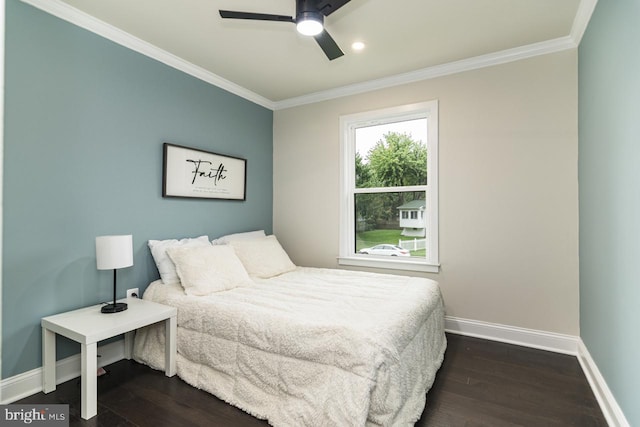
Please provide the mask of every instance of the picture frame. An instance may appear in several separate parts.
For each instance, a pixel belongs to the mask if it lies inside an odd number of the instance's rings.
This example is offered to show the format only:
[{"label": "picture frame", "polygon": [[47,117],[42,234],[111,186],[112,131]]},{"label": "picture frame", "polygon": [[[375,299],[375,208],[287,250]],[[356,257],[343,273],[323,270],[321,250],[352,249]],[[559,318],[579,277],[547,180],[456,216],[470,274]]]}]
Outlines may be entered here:
[{"label": "picture frame", "polygon": [[246,159],[220,154],[213,152],[187,147],[165,142],[163,146],[163,172],[162,197],[216,199],[246,201]]}]

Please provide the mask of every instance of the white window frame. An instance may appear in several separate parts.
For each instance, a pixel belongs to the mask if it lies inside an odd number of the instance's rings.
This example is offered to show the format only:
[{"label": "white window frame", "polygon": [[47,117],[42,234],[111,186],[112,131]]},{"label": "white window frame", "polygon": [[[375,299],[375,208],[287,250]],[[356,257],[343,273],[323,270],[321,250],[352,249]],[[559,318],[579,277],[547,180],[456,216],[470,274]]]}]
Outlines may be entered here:
[{"label": "white window frame", "polygon": [[[337,262],[341,265],[402,270],[439,273],[438,230],[438,100],[430,101],[341,116],[340,121],[341,143],[340,182],[340,251]],[[355,134],[357,128],[418,119],[427,118],[427,168],[428,178],[426,186],[393,187],[395,192],[412,191],[427,189],[427,249],[428,259],[377,256],[354,253],[355,223],[353,219],[355,214],[354,199],[359,190],[363,192],[377,192],[373,188],[355,189]],[[379,192],[387,192],[388,187]]]}]

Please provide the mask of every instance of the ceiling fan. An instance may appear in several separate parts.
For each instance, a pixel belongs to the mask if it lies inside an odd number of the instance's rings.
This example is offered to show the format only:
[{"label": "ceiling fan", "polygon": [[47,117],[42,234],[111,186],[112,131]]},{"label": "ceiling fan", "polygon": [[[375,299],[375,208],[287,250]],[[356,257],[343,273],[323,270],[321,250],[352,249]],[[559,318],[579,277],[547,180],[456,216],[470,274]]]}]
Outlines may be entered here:
[{"label": "ceiling fan", "polygon": [[296,14],[295,18],[291,16],[270,14],[257,13],[223,10],[219,10],[221,18],[271,21],[295,23],[298,31],[304,35],[313,36],[330,61],[345,55],[334,40],[323,27],[324,17],[331,14],[351,0],[296,0]]}]

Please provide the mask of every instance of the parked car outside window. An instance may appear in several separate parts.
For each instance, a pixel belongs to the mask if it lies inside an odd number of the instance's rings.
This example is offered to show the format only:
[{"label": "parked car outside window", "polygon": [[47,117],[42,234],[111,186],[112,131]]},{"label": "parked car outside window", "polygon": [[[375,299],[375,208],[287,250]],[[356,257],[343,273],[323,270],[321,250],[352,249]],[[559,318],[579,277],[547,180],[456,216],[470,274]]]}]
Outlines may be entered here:
[{"label": "parked car outside window", "polygon": [[410,252],[407,250],[395,245],[384,244],[380,244],[370,248],[364,248],[359,251],[360,254],[383,255],[390,256],[410,256]]}]

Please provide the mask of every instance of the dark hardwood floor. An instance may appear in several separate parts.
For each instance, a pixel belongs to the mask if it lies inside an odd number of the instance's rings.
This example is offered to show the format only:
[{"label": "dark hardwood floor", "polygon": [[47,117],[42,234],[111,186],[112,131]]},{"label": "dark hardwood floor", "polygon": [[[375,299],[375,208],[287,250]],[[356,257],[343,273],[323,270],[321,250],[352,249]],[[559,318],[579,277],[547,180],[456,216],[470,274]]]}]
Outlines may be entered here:
[{"label": "dark hardwood floor", "polygon": [[[426,408],[416,426],[492,426],[575,426],[586,427],[607,425],[584,375],[575,357],[468,337],[448,334],[448,346],[444,362],[428,395]],[[181,381],[178,377],[168,378],[162,373],[131,361],[120,361],[108,367],[110,374],[98,380],[98,415],[90,420],[80,419],[79,381],[75,380],[59,385],[55,393],[34,395],[15,403],[70,403],[70,426],[212,426],[237,427],[268,426],[266,422],[255,418],[205,392],[196,389]]]},{"label": "dark hardwood floor", "polygon": [[416,426],[577,426],[583,427],[608,426],[576,357],[474,338],[448,334],[448,346],[444,362],[427,397],[427,403],[421,419],[417,422]]}]

